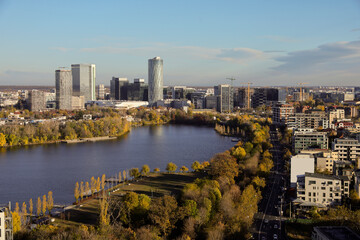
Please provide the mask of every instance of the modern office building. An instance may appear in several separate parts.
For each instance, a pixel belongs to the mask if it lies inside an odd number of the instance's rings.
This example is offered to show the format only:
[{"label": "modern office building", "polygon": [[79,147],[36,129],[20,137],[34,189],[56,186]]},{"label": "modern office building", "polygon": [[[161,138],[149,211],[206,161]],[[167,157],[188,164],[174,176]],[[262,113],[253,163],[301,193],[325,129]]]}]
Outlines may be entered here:
[{"label": "modern office building", "polygon": [[112,80],[110,80],[110,98],[113,100],[128,100],[127,91],[127,87],[129,84],[129,82],[127,78],[124,78],[112,77]]},{"label": "modern office building", "polygon": [[149,83],[148,96],[149,104],[151,105],[155,103],[160,100],[163,100],[163,60],[159,57],[154,57],[156,58],[149,59],[148,62],[148,85]]},{"label": "modern office building", "polygon": [[360,240],[360,236],[353,231],[349,228],[345,226],[318,226],[313,228],[312,236],[311,239],[314,240],[342,240],[346,239],[349,240]]},{"label": "modern office building", "polygon": [[30,111],[41,111],[46,109],[46,106],[45,93],[42,91],[37,90],[33,90],[29,92],[29,95],[27,103]]},{"label": "modern office building", "polygon": [[59,109],[68,110],[72,110],[72,91],[73,87],[72,82],[72,74],[71,70],[67,70],[61,69],[55,71],[55,81],[56,89],[56,108]]},{"label": "modern office building", "polygon": [[297,198],[302,200],[306,202],[324,205],[326,207],[334,205],[341,205],[342,199],[349,196],[350,185],[350,181],[348,177],[342,176],[335,176],[323,174],[313,173],[305,173],[305,176],[298,177],[297,186]]},{"label": "modern office building", "polygon": [[298,153],[302,150],[309,148],[313,148],[328,149],[328,137],[326,132],[304,132],[296,131],[295,133],[294,131],[293,142],[293,147],[294,153]]},{"label": "modern office building", "polygon": [[144,79],[139,78],[135,78],[134,81],[134,83],[129,83],[126,87],[125,85],[126,89],[127,93],[126,92],[127,98],[126,100],[131,101],[148,101],[148,85],[146,84],[145,83]]},{"label": "modern office building", "polygon": [[73,83],[73,95],[76,96],[84,96],[84,98],[85,102],[89,101],[93,101],[96,100],[95,86],[96,80],[96,69],[95,64],[72,64],[71,67]]},{"label": "modern office building", "polygon": [[233,97],[233,89],[231,85],[227,84],[222,84],[224,85],[219,85],[214,87],[215,96],[217,97],[217,104],[216,108],[218,112],[232,112],[233,108],[234,108]]}]

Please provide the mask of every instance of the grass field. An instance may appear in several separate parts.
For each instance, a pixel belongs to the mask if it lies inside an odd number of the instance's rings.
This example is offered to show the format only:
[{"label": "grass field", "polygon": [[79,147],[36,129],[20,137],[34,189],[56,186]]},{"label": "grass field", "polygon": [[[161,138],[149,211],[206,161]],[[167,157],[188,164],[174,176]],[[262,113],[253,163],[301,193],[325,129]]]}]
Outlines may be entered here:
[{"label": "grass field", "polygon": [[[193,182],[197,178],[203,178],[207,173],[193,172],[188,173],[151,173],[147,176],[143,177],[117,185],[112,189],[118,189],[110,195],[120,196],[132,191],[141,194],[145,194],[151,197],[159,197],[165,195],[174,195],[178,196],[185,185],[185,184]],[[99,207],[99,199],[96,197],[85,201],[80,205],[76,206],[76,207],[66,211],[62,216],[56,219],[55,224],[62,226],[75,226],[80,224],[95,225],[98,223]]]}]

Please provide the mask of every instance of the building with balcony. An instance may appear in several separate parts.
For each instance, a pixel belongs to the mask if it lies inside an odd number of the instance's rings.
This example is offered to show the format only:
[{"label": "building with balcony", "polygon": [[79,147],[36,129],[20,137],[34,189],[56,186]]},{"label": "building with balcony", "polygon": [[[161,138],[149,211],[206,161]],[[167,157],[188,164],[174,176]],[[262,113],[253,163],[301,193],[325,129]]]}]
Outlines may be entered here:
[{"label": "building with balcony", "polygon": [[339,153],[339,160],[346,161],[350,161],[355,162],[358,157],[360,157],[360,144],[358,140],[354,139],[348,139],[336,138],[332,144],[332,150]]},{"label": "building with balcony", "polygon": [[312,148],[328,149],[328,137],[326,132],[306,132],[296,131],[294,132],[293,141],[293,150],[296,154],[305,149]]}]

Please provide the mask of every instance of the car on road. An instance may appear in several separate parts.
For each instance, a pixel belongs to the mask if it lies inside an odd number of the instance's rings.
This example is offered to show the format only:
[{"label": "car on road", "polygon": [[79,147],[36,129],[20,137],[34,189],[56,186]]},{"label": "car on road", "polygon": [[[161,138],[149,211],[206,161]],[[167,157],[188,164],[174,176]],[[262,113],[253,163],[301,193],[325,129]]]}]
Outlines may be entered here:
[{"label": "car on road", "polygon": [[268,219],[265,219],[264,222],[265,223],[267,224],[269,221]]},{"label": "car on road", "polygon": [[274,240],[277,240],[278,238],[277,234],[274,234],[273,237]]},{"label": "car on road", "polygon": [[274,229],[277,229],[278,227],[278,225],[276,223],[274,226]]},{"label": "car on road", "polygon": [[262,235],[261,240],[265,240],[267,239],[263,236]]}]

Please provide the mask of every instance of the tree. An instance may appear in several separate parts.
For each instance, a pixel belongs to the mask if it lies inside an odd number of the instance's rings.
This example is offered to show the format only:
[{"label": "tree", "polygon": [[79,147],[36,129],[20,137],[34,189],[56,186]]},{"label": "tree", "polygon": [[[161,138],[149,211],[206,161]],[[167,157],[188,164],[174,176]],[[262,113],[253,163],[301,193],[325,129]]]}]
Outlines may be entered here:
[{"label": "tree", "polygon": [[[104,174],[103,173],[101,180],[101,189],[104,190],[105,188],[106,179],[106,175]],[[121,179],[121,175],[119,172],[119,182]]]},{"label": "tree", "polygon": [[19,213],[15,211],[13,211],[12,214],[13,230],[14,234],[15,233],[21,230],[21,218]]},{"label": "tree", "polygon": [[246,153],[245,149],[241,147],[237,147],[232,153],[233,156],[239,160],[241,160],[245,158],[246,154]]},{"label": "tree", "polygon": [[6,136],[2,133],[0,133],[0,147],[3,147],[6,143]]},{"label": "tree", "polygon": [[26,224],[27,216],[27,207],[25,202],[24,201],[22,205],[21,216],[21,221],[23,226],[27,225]]},{"label": "tree", "polygon": [[121,170],[118,174],[118,177],[119,179],[118,178],[119,184],[122,180],[122,175]]},{"label": "tree", "polygon": [[53,195],[52,191],[49,191],[48,194],[47,203],[47,207],[49,214],[50,216],[51,214],[51,210],[53,209],[54,203],[53,199]]},{"label": "tree", "polygon": [[160,172],[160,168],[154,168],[154,170],[152,171],[156,172]]},{"label": "tree", "polygon": [[81,181],[80,186],[80,198],[82,202],[84,195],[85,188],[84,190],[84,185],[83,181]]},{"label": "tree", "polygon": [[167,164],[166,170],[170,173],[171,172],[175,172],[177,168],[177,166],[173,163],[171,162]]},{"label": "tree", "polygon": [[130,169],[129,173],[130,177],[136,178],[140,176],[140,173],[138,168],[134,168]]},{"label": "tree", "polygon": [[147,175],[150,171],[150,170],[149,166],[145,164],[145,165],[142,166],[141,173],[143,175]]},{"label": "tree", "polygon": [[75,202],[78,203],[79,196],[80,196],[79,188],[79,184],[77,181],[75,185],[74,192]]},{"label": "tree", "polygon": [[32,198],[30,198],[29,203],[29,211],[30,217],[33,213],[33,202]]},{"label": "tree", "polygon": [[149,211],[149,217],[150,219],[154,224],[155,225],[160,228],[161,232],[166,236],[170,233],[170,231],[174,228],[179,216],[178,213],[178,207],[176,199],[172,196],[165,195],[165,196],[158,198],[154,199],[151,204]]},{"label": "tree", "polygon": [[94,177],[91,177],[91,184],[90,182],[91,190],[91,194],[94,194],[95,192],[96,186],[96,182]]},{"label": "tree", "polygon": [[108,212],[109,204],[109,200],[104,191],[102,196],[103,197],[99,199],[100,211],[99,222],[100,220],[100,227],[104,227],[109,225],[110,223],[110,218]]},{"label": "tree", "polygon": [[90,192],[90,189],[89,182],[86,182],[85,187],[85,192],[86,196],[88,196]]},{"label": "tree", "polygon": [[42,214],[45,215],[47,207],[47,204],[46,195],[43,195],[42,208]]},{"label": "tree", "polygon": [[123,178],[125,182],[127,177],[126,171],[127,170],[123,170]]},{"label": "tree", "polygon": [[99,192],[101,187],[101,183],[100,178],[99,176],[96,181],[96,191]]},{"label": "tree", "polygon": [[42,205],[41,207],[42,203],[40,197],[38,197],[37,202],[37,216],[40,216],[41,214],[41,213]]},{"label": "tree", "polygon": [[201,168],[201,164],[197,161],[193,162],[193,164],[191,166],[191,168],[195,171],[199,170]]},{"label": "tree", "polygon": [[180,171],[184,173],[188,171],[189,170],[186,166],[182,166],[180,169]]},{"label": "tree", "polygon": [[239,172],[239,166],[236,161],[234,157],[232,157],[229,153],[225,152],[224,153],[220,153],[215,155],[211,160],[210,170],[209,174],[217,178],[223,176],[228,178],[231,183],[234,183],[234,177],[237,177]]}]

